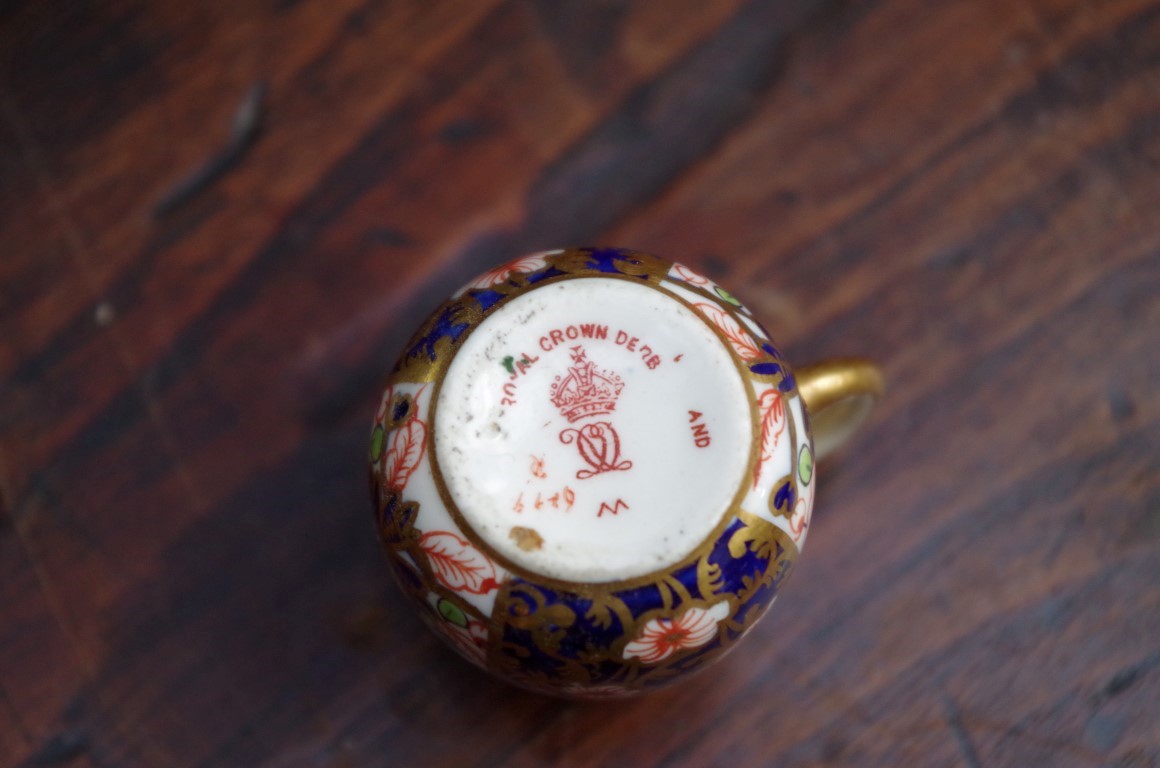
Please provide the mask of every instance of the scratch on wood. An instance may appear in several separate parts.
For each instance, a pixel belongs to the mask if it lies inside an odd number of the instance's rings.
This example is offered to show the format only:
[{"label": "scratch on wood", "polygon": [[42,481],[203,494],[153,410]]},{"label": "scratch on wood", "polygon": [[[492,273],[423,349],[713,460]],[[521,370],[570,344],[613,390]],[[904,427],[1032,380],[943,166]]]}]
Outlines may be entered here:
[{"label": "scratch on wood", "polygon": [[1119,670],[1109,678],[1097,693],[1092,696],[1091,703],[1094,708],[1134,687],[1147,672],[1160,665],[1160,651],[1157,651],[1141,660]]},{"label": "scratch on wood", "polygon": [[240,104],[233,118],[230,135],[226,144],[201,165],[190,172],[159,199],[152,209],[152,217],[158,220],[199,194],[235,167],[255,141],[260,131],[262,114],[267,86],[263,81],[251,87]]},{"label": "scratch on wood", "polygon": [[[13,516],[6,503],[0,503],[0,517],[8,520],[25,559],[33,575],[54,622],[65,638],[73,662],[79,670],[84,680],[92,684],[97,675],[97,661],[90,646],[83,641],[81,634],[61,598],[53,580],[34,547],[27,527],[24,522]],[[79,751],[70,753],[64,744],[58,741],[63,736],[58,736],[46,744],[30,758],[29,766],[48,765],[63,763],[89,750],[87,735]],[[160,748],[151,737],[140,734],[141,746],[162,764],[169,765],[176,764],[168,753]],[[8,483],[9,479],[5,454],[0,450],[0,499],[7,499],[10,495]],[[12,705],[4,691],[0,689],[4,703]]]},{"label": "scratch on wood", "polygon": [[958,744],[964,763],[970,768],[981,768],[982,764],[971,740],[968,732],[962,720],[961,713],[953,699],[949,696],[944,694],[943,699],[946,721]]},{"label": "scratch on wood", "polygon": [[[79,273],[93,296],[98,296],[99,281],[92,266],[92,255],[81,230],[64,199],[55,193],[47,164],[20,110],[0,90],[0,117],[4,118],[16,137],[18,148],[60,230]],[[178,472],[193,503],[200,506],[200,486],[194,479],[180,453],[167,421],[155,396],[147,391],[141,391],[146,412],[176,463]],[[110,337],[126,371],[135,371],[141,369],[130,342],[113,327]],[[235,133],[239,123],[257,122],[262,93],[254,90],[260,86],[264,92],[264,85],[260,84],[248,94],[253,101],[255,111],[251,113],[245,109],[247,102],[235,117]]]}]

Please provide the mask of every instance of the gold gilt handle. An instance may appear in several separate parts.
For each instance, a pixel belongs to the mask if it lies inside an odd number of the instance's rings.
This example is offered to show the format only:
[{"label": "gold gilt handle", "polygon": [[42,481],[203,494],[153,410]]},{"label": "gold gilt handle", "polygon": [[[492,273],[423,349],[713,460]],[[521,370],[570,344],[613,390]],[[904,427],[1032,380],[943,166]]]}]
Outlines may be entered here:
[{"label": "gold gilt handle", "polygon": [[881,370],[872,362],[862,358],[835,358],[795,369],[798,390],[809,413],[816,457],[820,458],[830,453],[844,443],[865,420],[885,389]]}]

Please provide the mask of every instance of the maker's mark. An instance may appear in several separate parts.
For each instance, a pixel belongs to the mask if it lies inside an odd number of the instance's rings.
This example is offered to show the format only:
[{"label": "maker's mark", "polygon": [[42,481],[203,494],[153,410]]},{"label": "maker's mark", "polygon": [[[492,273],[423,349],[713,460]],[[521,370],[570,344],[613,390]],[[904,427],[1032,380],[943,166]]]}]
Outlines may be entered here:
[{"label": "maker's mark", "polygon": [[[624,384],[616,373],[599,368],[587,358],[583,345],[571,348],[572,365],[564,377],[557,376],[551,387],[551,401],[570,424],[591,417],[612,415]],[[577,470],[576,477],[583,480],[608,471],[621,471],[632,469],[632,461],[622,459],[619,436],[610,421],[589,422],[578,428],[564,428],[558,438],[565,444],[576,444],[581,457],[590,468]]]}]

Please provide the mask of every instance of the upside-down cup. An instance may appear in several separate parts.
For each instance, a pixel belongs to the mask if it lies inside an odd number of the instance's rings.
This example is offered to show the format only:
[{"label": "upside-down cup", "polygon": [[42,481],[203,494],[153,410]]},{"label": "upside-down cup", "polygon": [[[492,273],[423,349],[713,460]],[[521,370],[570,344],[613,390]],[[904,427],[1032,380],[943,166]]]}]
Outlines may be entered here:
[{"label": "upside-down cup", "polygon": [[753,314],[713,281],[683,266],[636,251],[584,248],[527,255],[477,277],[437,309],[416,332],[391,374],[374,423],[370,452],[372,487],[378,528],[399,584],[431,628],[464,658],[509,682],[538,692],[580,698],[627,695],[674,681],[720,658],[746,634],[771,604],[798,557],[807,536],[816,486],[815,457],[836,447],[862,419],[883,388],[878,368],[863,360],[845,358],[793,372]]}]

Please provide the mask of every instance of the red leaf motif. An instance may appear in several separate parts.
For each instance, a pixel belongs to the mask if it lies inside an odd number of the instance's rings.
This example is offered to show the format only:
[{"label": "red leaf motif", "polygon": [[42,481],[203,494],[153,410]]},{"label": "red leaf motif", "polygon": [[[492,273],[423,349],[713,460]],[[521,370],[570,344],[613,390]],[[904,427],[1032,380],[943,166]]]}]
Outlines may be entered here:
[{"label": "red leaf motif", "polygon": [[693,305],[709,318],[726,337],[737,354],[743,359],[749,361],[758,359],[762,354],[749,333],[744,330],[734,318],[718,306],[704,302]]},{"label": "red leaf motif", "polygon": [[758,401],[758,408],[762,415],[761,420],[761,451],[754,470],[754,487],[757,487],[763,464],[771,458],[786,425],[785,408],[781,395],[775,388],[764,391]]},{"label": "red leaf motif", "polygon": [[682,264],[678,263],[674,263],[673,270],[679,278],[690,284],[694,285],[707,286],[712,284],[710,280]]},{"label": "red leaf motif", "polygon": [[[402,492],[411,476],[420,464],[426,447],[428,432],[426,423],[417,417],[420,410],[420,399],[426,387],[424,386],[415,393],[412,400],[410,418],[391,432],[389,436],[390,444],[382,459],[382,473],[386,487]],[[382,407],[384,420],[386,417],[385,411],[393,400],[394,387],[390,387]]]},{"label": "red leaf motif", "polygon": [[401,492],[405,487],[410,477],[418,466],[425,450],[427,438],[427,431],[425,423],[417,417],[413,417],[392,433],[391,444],[384,458],[384,474],[387,486]]},{"label": "red leaf motif", "polygon": [[429,558],[436,579],[448,589],[476,594],[485,594],[498,588],[497,575],[494,564],[481,552],[455,534],[445,531],[435,531],[424,534],[420,539],[420,546]]}]

